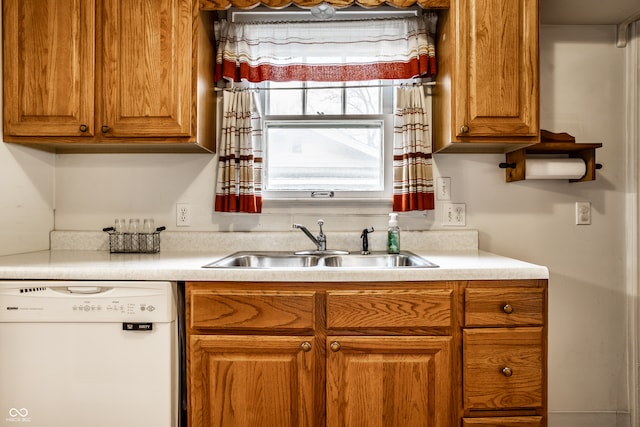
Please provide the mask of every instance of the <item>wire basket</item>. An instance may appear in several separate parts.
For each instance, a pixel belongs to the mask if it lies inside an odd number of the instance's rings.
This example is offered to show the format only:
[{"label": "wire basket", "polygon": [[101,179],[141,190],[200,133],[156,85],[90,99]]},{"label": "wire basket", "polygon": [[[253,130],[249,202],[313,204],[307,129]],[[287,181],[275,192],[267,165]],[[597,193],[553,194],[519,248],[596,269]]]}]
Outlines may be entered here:
[{"label": "wire basket", "polygon": [[109,233],[109,239],[110,253],[156,253],[160,252],[160,232],[166,228],[164,227],[159,227],[155,232],[149,233],[126,233],[116,232],[111,228],[107,228],[103,230]]}]

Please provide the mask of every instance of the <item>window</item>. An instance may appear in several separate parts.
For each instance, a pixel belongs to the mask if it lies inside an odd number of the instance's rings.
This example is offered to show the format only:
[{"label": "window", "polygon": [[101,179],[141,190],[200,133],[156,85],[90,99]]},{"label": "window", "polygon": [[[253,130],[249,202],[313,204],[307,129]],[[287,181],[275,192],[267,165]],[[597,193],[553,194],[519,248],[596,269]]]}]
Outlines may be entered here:
[{"label": "window", "polygon": [[358,198],[389,198],[391,194],[391,177],[392,147],[383,141],[392,141],[393,126],[392,105],[393,89],[379,81],[359,81],[355,82],[310,82],[264,83],[262,94],[264,117],[264,141],[263,194],[264,198],[307,198],[313,195]]},{"label": "window", "polygon": [[215,27],[218,44],[215,66],[216,79],[260,88],[261,112],[260,162],[262,199],[307,198],[316,195],[330,195],[341,198],[396,200],[394,191],[405,193],[405,179],[398,186],[393,180],[394,110],[394,87],[409,80],[431,78],[435,75],[436,65],[434,37],[436,14],[422,14],[418,9],[402,11],[384,11],[377,17],[359,8],[338,11],[332,21],[316,21],[299,11],[232,11],[227,15],[232,20],[221,19]]}]

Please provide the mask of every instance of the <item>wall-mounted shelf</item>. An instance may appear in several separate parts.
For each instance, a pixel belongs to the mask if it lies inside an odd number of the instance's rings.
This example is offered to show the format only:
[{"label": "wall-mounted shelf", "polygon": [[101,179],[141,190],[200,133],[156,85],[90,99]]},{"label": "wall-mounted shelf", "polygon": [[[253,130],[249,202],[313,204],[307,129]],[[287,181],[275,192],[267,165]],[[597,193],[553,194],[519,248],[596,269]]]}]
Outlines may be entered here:
[{"label": "wall-mounted shelf", "polygon": [[602,143],[576,143],[574,137],[566,133],[553,133],[545,130],[541,130],[541,142],[528,147],[507,153],[505,163],[500,163],[500,168],[506,169],[506,182],[518,181],[527,179],[526,163],[527,158],[556,159],[582,159],[586,167],[584,175],[579,178],[572,178],[568,180],[571,182],[578,182],[595,180],[596,176],[595,173],[596,169],[600,169],[601,165],[596,163],[596,158],[595,149],[602,147]]}]

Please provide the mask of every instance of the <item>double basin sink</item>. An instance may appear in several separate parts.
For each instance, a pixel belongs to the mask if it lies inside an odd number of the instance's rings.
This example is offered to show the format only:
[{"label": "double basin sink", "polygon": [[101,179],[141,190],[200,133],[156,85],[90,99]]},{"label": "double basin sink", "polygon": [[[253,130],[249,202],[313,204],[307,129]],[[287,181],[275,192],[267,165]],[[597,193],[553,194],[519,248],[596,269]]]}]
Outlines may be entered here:
[{"label": "double basin sink", "polygon": [[383,252],[372,252],[368,254],[350,254],[339,251],[312,251],[299,253],[266,251],[264,252],[237,252],[219,260],[203,266],[205,268],[254,268],[258,269],[281,268],[340,268],[363,269],[406,268],[435,268],[437,265],[411,252],[402,251],[398,254],[390,254]]}]

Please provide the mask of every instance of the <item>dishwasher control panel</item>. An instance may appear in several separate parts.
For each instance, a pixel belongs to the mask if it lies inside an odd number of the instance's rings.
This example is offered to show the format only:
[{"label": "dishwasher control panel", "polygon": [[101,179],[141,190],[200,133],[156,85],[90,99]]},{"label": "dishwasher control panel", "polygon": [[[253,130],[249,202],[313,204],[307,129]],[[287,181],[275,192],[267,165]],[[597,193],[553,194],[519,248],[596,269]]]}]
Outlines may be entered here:
[{"label": "dishwasher control panel", "polygon": [[142,322],[159,322],[172,321],[176,318],[175,299],[172,282],[57,282],[53,281],[41,282],[10,282],[0,281],[0,322],[22,321],[93,322],[119,322],[123,321]]},{"label": "dishwasher control panel", "polygon": [[155,306],[151,304],[139,303],[128,303],[124,304],[119,301],[115,301],[105,304],[101,301],[96,303],[89,300],[81,302],[80,304],[73,304],[72,310],[76,311],[77,310],[87,312],[92,312],[106,310],[107,312],[133,315],[143,313],[151,313],[156,310]]}]

